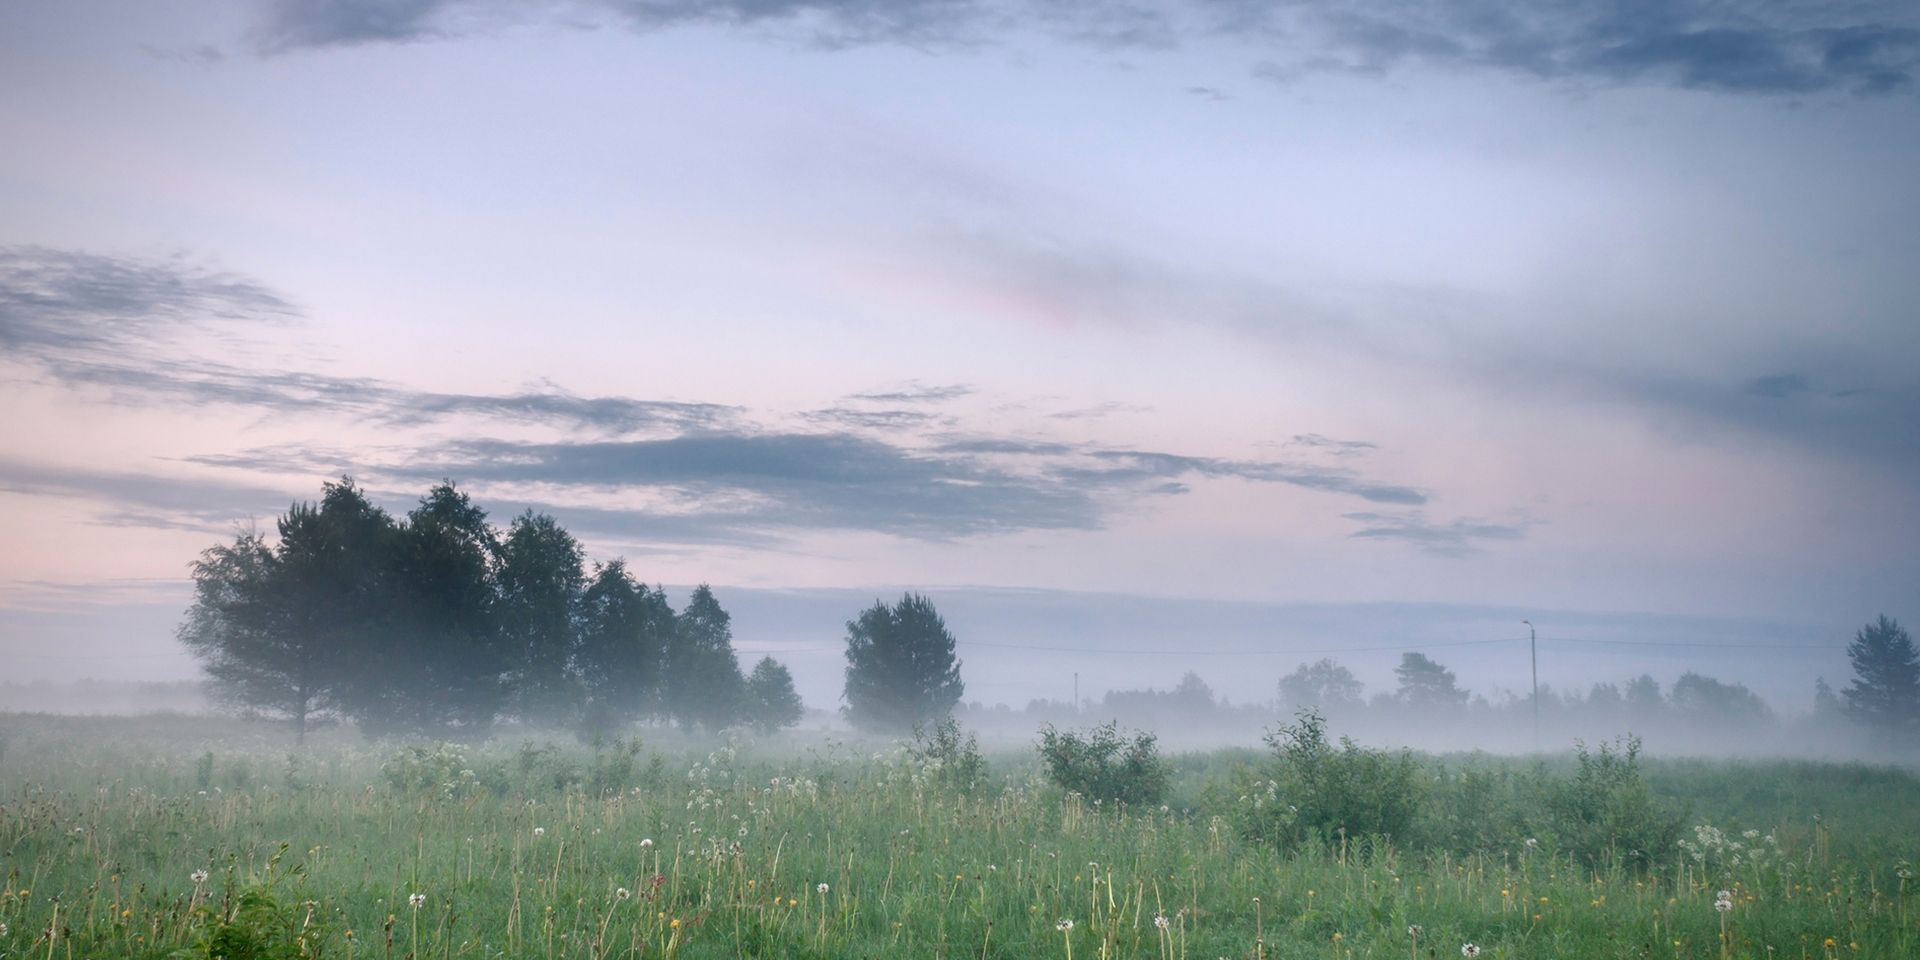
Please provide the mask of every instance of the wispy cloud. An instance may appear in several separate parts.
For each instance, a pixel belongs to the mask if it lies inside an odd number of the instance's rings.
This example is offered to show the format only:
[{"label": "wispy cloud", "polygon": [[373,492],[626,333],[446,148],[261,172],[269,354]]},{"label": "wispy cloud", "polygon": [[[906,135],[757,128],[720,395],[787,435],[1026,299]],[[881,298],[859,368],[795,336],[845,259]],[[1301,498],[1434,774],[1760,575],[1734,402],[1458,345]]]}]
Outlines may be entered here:
[{"label": "wispy cloud", "polygon": [[970,385],[961,384],[926,385],[916,382],[910,382],[895,388],[850,394],[844,400],[886,404],[939,404],[959,399],[974,394],[975,388]]},{"label": "wispy cloud", "polygon": [[1362,525],[1348,536],[1354,539],[1406,542],[1423,551],[1437,556],[1458,557],[1476,553],[1483,541],[1513,541],[1523,539],[1531,522],[1495,523],[1469,518],[1461,518],[1443,523],[1431,522],[1421,510],[1397,514],[1366,512],[1344,514],[1345,518]]},{"label": "wispy cloud", "polygon": [[[1674,0],[1662,3],[1598,4],[1559,0],[1517,7],[1497,0],[1192,0],[1152,5],[1113,0],[1049,3],[1036,0],[445,0],[271,0],[254,33],[264,52],[445,39],[534,21],[621,28],[643,33],[688,26],[743,30],[827,49],[884,44],[935,50],[987,46],[1036,35],[1104,51],[1152,51],[1200,43],[1225,44],[1251,58],[1251,74],[1285,83],[1319,73],[1382,78],[1413,64],[1492,72],[1547,81],[1668,86],[1741,95],[1798,95],[1833,90],[1873,96],[1910,90],[1920,63],[1920,25],[1911,5],[1891,0],[1866,0],[1840,5],[1782,0]],[[1200,96],[1218,99],[1216,88],[1193,87]]]},{"label": "wispy cloud", "polygon": [[226,344],[240,343],[270,327],[279,334],[302,319],[288,298],[255,280],[198,266],[182,258],[146,259],[34,247],[0,248],[0,344],[9,359],[34,366],[59,384],[105,390],[117,397],[155,398],[179,404],[245,406],[283,413],[334,412],[388,425],[412,425],[463,417],[554,425],[622,435],[645,431],[682,431],[727,423],[740,411],[721,404],[615,397],[583,397],[550,387],[499,393],[426,392],[379,379],[238,366],[206,360],[177,348],[189,336],[215,337]]}]

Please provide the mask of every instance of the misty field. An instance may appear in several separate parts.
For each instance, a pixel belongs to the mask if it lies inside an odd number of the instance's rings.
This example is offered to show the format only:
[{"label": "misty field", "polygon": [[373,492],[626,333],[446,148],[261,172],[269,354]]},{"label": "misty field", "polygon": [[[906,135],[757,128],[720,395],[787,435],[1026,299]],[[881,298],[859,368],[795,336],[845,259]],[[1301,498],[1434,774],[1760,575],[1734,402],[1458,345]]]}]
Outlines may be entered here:
[{"label": "misty field", "polygon": [[296,753],[278,727],[196,718],[77,719],[14,715],[0,718],[0,957],[1034,957],[1125,958],[1308,957],[1912,957],[1920,954],[1920,905],[1912,903],[1908,864],[1920,851],[1920,781],[1890,768],[1795,763],[1640,760],[1637,774],[1678,835],[1667,850],[1616,849],[1646,825],[1618,820],[1629,807],[1601,807],[1606,847],[1577,835],[1583,768],[1576,758],[1416,757],[1419,839],[1404,846],[1337,834],[1285,843],[1251,825],[1272,821],[1268,753],[1241,749],[1171,756],[1165,804],[1094,803],[1053,786],[1032,749],[989,751],[985,776],[967,786],[926,749],[790,734],[762,743],[622,742],[597,748],[531,739],[472,746],[378,744],[330,730]]}]

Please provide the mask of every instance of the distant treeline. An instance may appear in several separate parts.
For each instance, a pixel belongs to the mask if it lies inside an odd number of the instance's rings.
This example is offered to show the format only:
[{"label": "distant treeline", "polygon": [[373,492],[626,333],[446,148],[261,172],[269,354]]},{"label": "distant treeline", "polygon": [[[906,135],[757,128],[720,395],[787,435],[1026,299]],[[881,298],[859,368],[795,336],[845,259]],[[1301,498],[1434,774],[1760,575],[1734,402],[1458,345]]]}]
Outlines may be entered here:
[{"label": "distant treeline", "polygon": [[179,636],[201,661],[220,698],[243,707],[288,718],[300,732],[319,717],[348,717],[370,734],[478,735],[504,715],[539,724],[611,731],[646,717],[713,729],[746,722],[775,729],[796,722],[803,711],[786,667],[768,658],[743,675],[733,648],[729,615],[706,586],[697,587],[682,610],[674,611],[661,588],[641,583],[620,559],[587,567],[581,544],[549,516],[528,512],[500,531],[488,523],[486,513],[449,482],[434,487],[401,519],[373,505],[352,479],[326,484],[320,502],[296,504],[277,521],[274,543],[252,531],[206,551],[194,566],[195,598]]},{"label": "distant treeline", "polygon": [[[619,558],[588,567],[581,544],[551,517],[528,511],[501,530],[451,481],[435,486],[402,518],[373,505],[350,477],[325,484],[319,502],[294,504],[277,522],[274,539],[249,531],[205,551],[193,568],[195,599],[180,629],[180,639],[199,658],[217,696],[244,709],[287,718],[301,735],[315,720],[351,719],[368,735],[409,734],[471,738],[506,716],[534,726],[572,728],[589,737],[612,735],[639,721],[664,721],[713,730],[742,724],[772,731],[796,723],[804,713],[787,667],[768,657],[743,675],[734,649],[730,616],[707,586],[698,586],[682,609],[674,611],[662,588],[638,581]],[[847,624],[847,710],[852,721],[898,731],[949,711],[963,692],[952,638],[929,600],[911,594],[892,606],[879,602]]]}]

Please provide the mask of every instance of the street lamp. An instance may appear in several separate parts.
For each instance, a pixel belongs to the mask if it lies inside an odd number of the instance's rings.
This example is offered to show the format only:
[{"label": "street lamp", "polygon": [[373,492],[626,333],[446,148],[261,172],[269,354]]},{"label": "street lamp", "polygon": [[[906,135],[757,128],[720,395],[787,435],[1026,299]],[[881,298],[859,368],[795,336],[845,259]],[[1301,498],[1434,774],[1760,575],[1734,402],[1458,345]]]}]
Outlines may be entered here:
[{"label": "street lamp", "polygon": [[1530,658],[1532,677],[1532,690],[1534,741],[1535,750],[1539,749],[1540,705],[1538,694],[1537,649],[1537,636],[1534,625],[1527,619],[1523,619],[1521,622],[1529,627]]}]

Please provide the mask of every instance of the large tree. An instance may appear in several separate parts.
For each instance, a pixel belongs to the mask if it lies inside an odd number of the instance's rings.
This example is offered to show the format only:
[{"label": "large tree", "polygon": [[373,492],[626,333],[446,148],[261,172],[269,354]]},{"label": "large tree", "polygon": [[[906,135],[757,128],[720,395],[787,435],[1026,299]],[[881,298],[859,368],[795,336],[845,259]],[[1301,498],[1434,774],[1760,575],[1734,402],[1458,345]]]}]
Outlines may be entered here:
[{"label": "large tree", "polygon": [[662,697],[669,716],[686,728],[702,727],[717,731],[739,721],[745,701],[745,685],[732,644],[730,617],[704,583],[694,590],[686,607],[676,619],[673,635],[666,647],[663,668]]},{"label": "large tree", "polygon": [[504,704],[508,663],[499,625],[500,606],[493,575],[499,544],[485,512],[448,481],[431,488],[401,525],[394,564],[394,607],[377,660],[383,669],[367,672],[349,687],[349,707],[367,733],[401,732],[470,737],[484,734]]},{"label": "large tree", "polygon": [[848,717],[857,725],[876,730],[902,731],[948,715],[964,693],[953,637],[930,600],[910,592],[892,607],[880,601],[847,624],[845,690]]},{"label": "large tree", "polygon": [[662,590],[637,582],[621,559],[599,565],[582,595],[579,614],[580,638],[577,654],[578,670],[588,696],[615,722],[622,725],[636,721],[656,708],[664,655],[675,628],[675,615]]},{"label": "large tree", "polygon": [[1428,707],[1457,707],[1466,703],[1469,695],[1467,691],[1458,687],[1454,673],[1421,653],[1407,651],[1394,671],[1400,684],[1396,696],[1409,705]]},{"label": "large tree", "polygon": [[1363,685],[1346,667],[1329,658],[1324,658],[1311,664],[1302,663],[1291,673],[1279,680],[1277,687],[1282,706],[1288,710],[1297,710],[1304,707],[1315,707],[1323,709],[1344,709],[1358,706],[1362,701]]},{"label": "large tree", "polygon": [[770,657],[765,657],[757,663],[746,679],[747,703],[746,710],[749,720],[757,730],[764,734],[797,724],[804,714],[804,706],[795,689],[790,670]]},{"label": "large tree", "polygon": [[1681,676],[1674,684],[1669,695],[1669,704],[1677,712],[1696,722],[1743,725],[1767,722],[1772,719],[1772,711],[1760,697],[1742,684],[1724,682],[1690,671]]},{"label": "large tree", "polygon": [[501,628],[508,653],[514,710],[523,720],[561,726],[574,721],[584,697],[575,672],[578,600],[585,582],[584,552],[577,540],[550,516],[529,511],[513,521],[501,545],[497,575]]},{"label": "large tree", "polygon": [[1884,614],[1859,630],[1847,650],[1855,676],[1844,694],[1848,712],[1882,736],[1898,744],[1912,744],[1920,734],[1920,655],[1906,630]]},{"label": "large tree", "polygon": [[290,630],[285,609],[277,596],[277,559],[260,535],[251,532],[237,537],[232,544],[208,548],[193,566],[194,600],[177,635],[200,662],[218,698],[226,703],[286,719],[293,725],[297,739],[303,740],[311,717],[331,706],[336,685],[331,653],[312,632]]},{"label": "large tree", "polygon": [[289,718],[300,740],[316,712],[352,701],[353,688],[366,677],[388,668],[393,636],[386,630],[394,608],[395,525],[385,512],[371,504],[350,477],[325,484],[320,502],[295,504],[277,523],[278,545],[270,550],[258,536],[243,536],[230,545],[209,550],[194,567],[196,598],[181,631],[182,640],[199,656],[219,695],[231,702]]}]

